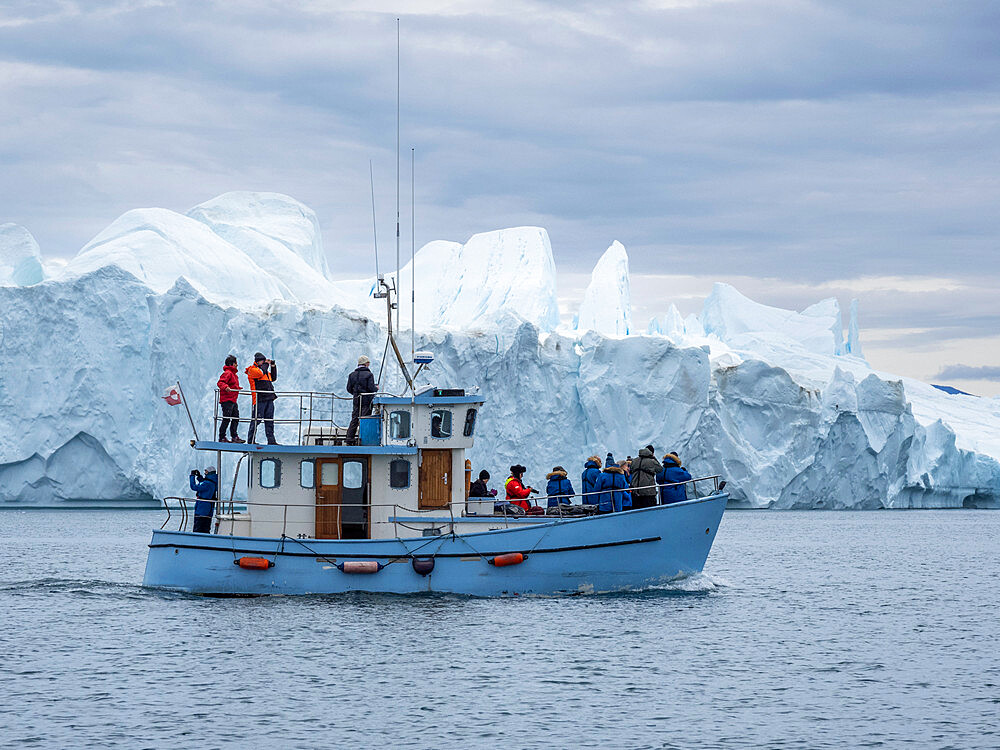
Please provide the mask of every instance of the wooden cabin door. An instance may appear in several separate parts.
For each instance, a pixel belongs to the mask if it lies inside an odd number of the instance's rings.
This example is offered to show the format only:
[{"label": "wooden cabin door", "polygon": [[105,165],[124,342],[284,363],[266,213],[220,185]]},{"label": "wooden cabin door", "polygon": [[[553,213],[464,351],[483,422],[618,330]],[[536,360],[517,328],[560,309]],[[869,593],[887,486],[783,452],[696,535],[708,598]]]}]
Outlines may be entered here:
[{"label": "wooden cabin door", "polygon": [[316,539],[341,539],[341,509],[342,487],[341,482],[342,466],[339,458],[318,458],[316,462],[317,471],[316,494],[315,533]]},{"label": "wooden cabin door", "polygon": [[452,450],[430,449],[421,450],[421,456],[419,470],[419,490],[418,509],[425,509],[447,507],[451,500],[452,468]]}]

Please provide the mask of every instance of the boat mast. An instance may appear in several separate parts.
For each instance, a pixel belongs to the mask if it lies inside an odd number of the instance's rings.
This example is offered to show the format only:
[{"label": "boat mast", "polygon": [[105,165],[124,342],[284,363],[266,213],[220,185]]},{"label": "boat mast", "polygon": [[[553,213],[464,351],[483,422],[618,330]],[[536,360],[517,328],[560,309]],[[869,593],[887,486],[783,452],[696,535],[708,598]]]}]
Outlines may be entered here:
[{"label": "boat mast", "polygon": [[[404,378],[410,391],[414,391],[414,383],[396,341],[393,331],[393,309],[398,309],[398,301],[393,301],[393,293],[395,293],[397,300],[400,286],[400,45],[399,18],[397,18],[397,79],[396,102],[396,255],[396,272],[394,282],[391,287],[384,278],[380,277],[378,282],[383,291],[375,297],[384,296],[386,300],[387,314],[388,340]],[[397,316],[397,331],[398,329],[398,314]]]},{"label": "boat mast", "polygon": [[415,362],[415,187],[415,149],[411,147],[411,362]]},{"label": "boat mast", "polygon": [[[400,20],[397,16],[397,76],[396,99],[396,267],[395,284],[398,300],[398,292],[401,287],[400,282]],[[390,332],[393,330],[390,323]]]}]

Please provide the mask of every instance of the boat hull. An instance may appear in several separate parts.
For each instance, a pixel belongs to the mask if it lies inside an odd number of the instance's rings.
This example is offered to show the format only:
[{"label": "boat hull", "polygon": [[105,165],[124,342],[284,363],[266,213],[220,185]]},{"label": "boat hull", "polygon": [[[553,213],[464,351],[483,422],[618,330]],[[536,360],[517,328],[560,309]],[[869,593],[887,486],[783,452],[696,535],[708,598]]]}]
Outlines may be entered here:
[{"label": "boat hull", "polygon": [[[360,592],[407,594],[432,592],[479,596],[566,595],[642,590],[703,569],[721,520],[729,494],[719,493],[707,498],[594,517],[556,520],[550,523],[513,524],[511,528],[478,533],[381,540],[336,540],[255,538],[154,530],[143,585],[197,594],[227,596],[332,594]],[[377,561],[381,568],[375,573],[345,572],[338,565],[359,561]],[[243,557],[265,558],[274,565],[263,569],[245,569],[237,563]],[[524,561],[501,567],[490,562],[494,557],[522,552]],[[413,558],[433,558],[433,570],[423,576],[414,569]]]}]

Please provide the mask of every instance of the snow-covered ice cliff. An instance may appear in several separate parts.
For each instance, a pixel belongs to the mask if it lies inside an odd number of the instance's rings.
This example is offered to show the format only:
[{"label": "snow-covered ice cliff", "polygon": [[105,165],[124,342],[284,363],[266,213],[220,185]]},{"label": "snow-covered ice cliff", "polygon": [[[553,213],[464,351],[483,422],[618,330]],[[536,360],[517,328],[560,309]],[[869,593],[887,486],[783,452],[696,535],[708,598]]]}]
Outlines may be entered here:
[{"label": "snow-covered ice cliff", "polygon": [[[652,441],[659,453],[677,449],[695,475],[723,473],[737,502],[758,507],[948,507],[1000,505],[1000,400],[947,394],[920,382],[873,371],[861,356],[856,306],[852,304],[847,337],[836,300],[824,300],[799,313],[762,306],[721,283],[706,300],[701,315],[683,318],[668,300],[645,334],[623,333],[629,318],[627,254],[618,242],[606,252],[596,294],[582,306],[576,328],[559,328],[553,255],[544,229],[525,227],[478,234],[465,243],[432,242],[416,255],[418,347],[436,352],[431,378],[439,385],[480,386],[487,397],[471,459],[499,476],[516,460],[529,465],[529,480],[539,482],[548,468],[560,463],[576,474],[586,456],[610,450],[623,456]],[[167,407],[158,396],[179,377],[206,434],[210,429],[212,390],[225,355],[266,351],[279,362],[283,390],[340,390],[360,353],[379,359],[385,343],[380,304],[369,297],[374,281],[331,282],[314,215],[304,205],[275,194],[230,193],[181,214],[154,208],[128,212],[96,237],[62,269],[49,274],[27,230],[0,227],[0,269],[29,269],[0,273],[0,370],[6,374],[0,382],[0,502],[51,503],[73,498],[104,499],[156,497],[185,491],[187,471],[199,458],[185,451],[190,431],[182,409]],[[405,323],[411,268],[399,274]]]}]

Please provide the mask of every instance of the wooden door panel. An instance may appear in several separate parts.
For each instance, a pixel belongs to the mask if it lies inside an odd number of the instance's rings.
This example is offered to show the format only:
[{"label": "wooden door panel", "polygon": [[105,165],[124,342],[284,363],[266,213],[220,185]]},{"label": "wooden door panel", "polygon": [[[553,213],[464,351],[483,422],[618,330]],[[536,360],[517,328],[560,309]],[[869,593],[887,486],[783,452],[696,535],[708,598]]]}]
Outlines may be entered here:
[{"label": "wooden door panel", "polygon": [[422,450],[421,455],[421,461],[419,469],[419,502],[418,507],[422,509],[447,507],[451,500],[452,468],[452,450]]},{"label": "wooden door panel", "polygon": [[316,496],[315,535],[317,539],[339,539],[341,535],[341,468],[339,459],[316,459]]}]

